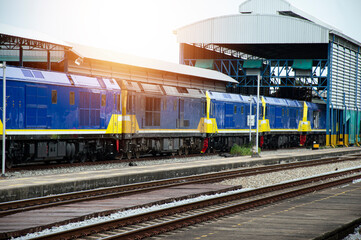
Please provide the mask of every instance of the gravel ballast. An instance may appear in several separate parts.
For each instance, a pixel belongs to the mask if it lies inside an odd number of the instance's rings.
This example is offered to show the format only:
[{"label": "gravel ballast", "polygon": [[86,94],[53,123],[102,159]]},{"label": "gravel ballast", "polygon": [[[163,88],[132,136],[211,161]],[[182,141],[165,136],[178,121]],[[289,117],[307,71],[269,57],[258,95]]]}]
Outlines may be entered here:
[{"label": "gravel ballast", "polygon": [[361,160],[357,161],[348,161],[330,164],[321,165],[317,166],[300,168],[293,169],[257,175],[239,178],[229,179],[223,181],[217,184],[232,185],[241,185],[245,188],[257,188],[269,185],[273,185],[279,183],[295,179],[299,179],[330,172],[340,171],[339,170],[361,166]]}]

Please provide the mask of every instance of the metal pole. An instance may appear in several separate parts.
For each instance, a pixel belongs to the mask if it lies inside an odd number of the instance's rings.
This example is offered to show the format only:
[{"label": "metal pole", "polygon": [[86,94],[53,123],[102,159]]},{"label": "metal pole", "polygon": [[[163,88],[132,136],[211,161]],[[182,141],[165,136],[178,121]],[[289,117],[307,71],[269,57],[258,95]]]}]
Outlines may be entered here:
[{"label": "metal pole", "polygon": [[251,130],[252,126],[251,122],[252,110],[252,97],[251,95],[249,99],[250,103],[250,107],[249,120],[249,129],[250,127],[249,132],[249,141],[251,144],[251,138],[252,140],[251,135]]},{"label": "metal pole", "polygon": [[256,154],[254,155],[259,156],[258,150],[258,146],[259,142],[258,144],[259,130],[259,101],[260,95],[259,97],[260,93],[260,72],[257,76],[257,108],[256,123],[257,127],[256,134]]},{"label": "metal pole", "polygon": [[3,62],[2,66],[3,70],[3,116],[2,118],[3,122],[3,126],[2,145],[2,176],[5,176],[5,164],[6,158],[5,160],[6,153],[5,155],[6,147],[5,143],[6,141],[6,62]]}]

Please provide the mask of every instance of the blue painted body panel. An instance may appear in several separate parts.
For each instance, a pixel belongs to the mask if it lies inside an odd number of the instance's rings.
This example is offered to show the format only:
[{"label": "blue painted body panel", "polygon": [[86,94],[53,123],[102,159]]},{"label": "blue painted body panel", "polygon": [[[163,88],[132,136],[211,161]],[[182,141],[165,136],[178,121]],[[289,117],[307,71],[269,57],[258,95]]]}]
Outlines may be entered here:
[{"label": "blue painted body panel", "polygon": [[[236,130],[245,129],[249,129],[249,126],[247,124],[247,116],[250,112],[250,107],[249,96],[244,96],[236,94],[224,93],[213,92],[209,92],[211,100],[211,107],[210,118],[215,118],[217,123],[218,130],[223,130],[232,129]],[[256,99],[251,97],[252,107],[252,115],[256,115]],[[261,104],[260,102],[259,112],[260,110],[260,117],[262,113],[261,108]],[[253,126],[252,129],[256,129],[256,126]]]},{"label": "blue painted body panel", "polygon": [[[82,87],[73,85],[68,81],[69,84],[65,84],[65,79],[68,79],[65,74],[41,71],[31,71],[40,73],[44,76],[48,75],[55,76],[62,81],[51,81],[45,78],[37,82],[36,78],[30,81],[25,78],[21,79],[19,69],[10,67],[10,72],[7,78],[7,94],[8,98],[7,103],[7,129],[99,129],[106,129],[111,118],[112,114],[121,114],[121,107],[119,112],[114,101],[114,94],[120,95],[120,89],[102,88],[93,86],[89,88],[83,82]],[[101,107],[101,94],[106,95],[106,105]],[[70,105],[70,92],[74,93],[74,105]],[[52,103],[52,91],[56,91],[56,103]],[[0,104],[2,105],[2,90],[0,94],[1,100]],[[25,70],[28,75],[30,70]]]},{"label": "blue painted body panel", "polygon": [[[247,115],[249,115],[249,97],[236,94],[210,92],[211,104],[211,112],[210,117],[216,119],[218,130],[229,129],[249,129],[247,122]],[[291,130],[296,131],[298,130],[299,122],[302,121],[303,113],[303,103],[295,100],[268,97],[264,97],[266,104],[266,114],[265,119],[269,119],[270,129],[273,130]],[[311,129],[325,129],[325,106],[321,104],[309,103],[307,101],[308,111],[308,121],[311,121]],[[317,128],[315,128],[314,119],[314,112],[319,112],[319,123]],[[256,114],[256,98],[252,98],[252,114]],[[263,117],[262,104],[260,103],[259,112],[260,110],[260,120]],[[255,125],[252,129],[256,129]]]},{"label": "blue painted body panel", "polygon": [[[140,129],[148,129],[171,130],[177,130],[182,129],[186,131],[188,129],[197,129],[200,121],[202,117],[205,117],[204,106],[205,98],[198,98],[184,97],[164,95],[160,96],[155,96],[142,94],[138,94],[136,97],[135,109],[134,113],[136,117]],[[160,99],[160,107],[159,112],[160,116],[160,120],[159,124],[153,125],[146,124],[146,111],[144,111],[147,97]],[[183,124],[179,123],[183,120]]]}]

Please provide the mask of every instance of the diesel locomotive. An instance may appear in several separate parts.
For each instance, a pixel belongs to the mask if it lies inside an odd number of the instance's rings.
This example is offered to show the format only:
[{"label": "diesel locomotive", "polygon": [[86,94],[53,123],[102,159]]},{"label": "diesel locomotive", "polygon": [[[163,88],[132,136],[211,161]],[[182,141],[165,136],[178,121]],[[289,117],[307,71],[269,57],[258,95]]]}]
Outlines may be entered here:
[{"label": "diesel locomotive", "polygon": [[[251,112],[255,115],[257,102],[255,97],[226,93],[207,91],[191,88],[121,81],[110,78],[92,77],[55,72],[13,67],[6,67],[6,74],[6,164],[8,168],[14,164],[38,161],[93,161],[116,157],[138,158],[144,154],[187,154],[191,152],[229,150],[234,143],[241,144],[248,142],[250,128],[247,119]],[[322,145],[325,141],[325,105],[293,100],[268,97],[261,97],[259,111],[259,121],[260,143],[263,148],[276,148],[297,145],[306,145],[315,140]],[[256,130],[255,123],[251,128],[253,134]],[[5,120],[1,119],[0,126]]]}]

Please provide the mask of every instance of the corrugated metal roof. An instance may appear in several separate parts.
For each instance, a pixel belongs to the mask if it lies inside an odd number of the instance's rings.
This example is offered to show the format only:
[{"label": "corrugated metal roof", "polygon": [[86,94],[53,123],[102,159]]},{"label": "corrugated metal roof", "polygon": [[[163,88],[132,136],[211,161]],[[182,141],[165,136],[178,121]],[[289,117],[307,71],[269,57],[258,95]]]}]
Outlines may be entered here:
[{"label": "corrugated metal roof", "polygon": [[20,28],[0,23],[0,34],[28,39],[33,40],[50,43],[67,47],[72,47],[69,45],[65,42],[55,38],[46,34],[27,29]]},{"label": "corrugated metal roof", "polygon": [[72,43],[71,45],[73,46],[72,51],[78,55],[84,58],[94,59],[98,60],[111,62],[133,66],[164,71],[169,72],[191,76],[210,79],[214,80],[234,83],[238,83],[237,81],[227,75],[217,71],[205,69],[184,65],[158,60],[145,58],[136,56],[103,49],[96,48]]},{"label": "corrugated metal roof", "polygon": [[241,14],[224,16],[203,20],[180,28],[174,31],[177,36],[178,43],[215,43],[248,44],[262,44],[273,43],[277,44],[290,43],[329,43],[329,32],[346,39],[360,47],[360,42],[345,35],[340,30],[293,6],[285,0],[247,0],[238,7]]},{"label": "corrugated metal roof", "polygon": [[341,32],[341,31],[330,25],[303,11],[293,6],[288,2],[284,0],[271,0],[273,1],[265,0],[249,0],[242,3],[239,7],[239,13],[262,14],[285,15],[294,17],[307,20],[330,29],[332,29]]},{"label": "corrugated metal roof", "polygon": [[242,44],[255,44],[284,43],[328,43],[329,39],[329,30],[322,26],[308,21],[290,17],[277,15],[266,15],[238,14],[212,18],[198,22],[176,30],[178,43],[219,43]]}]

